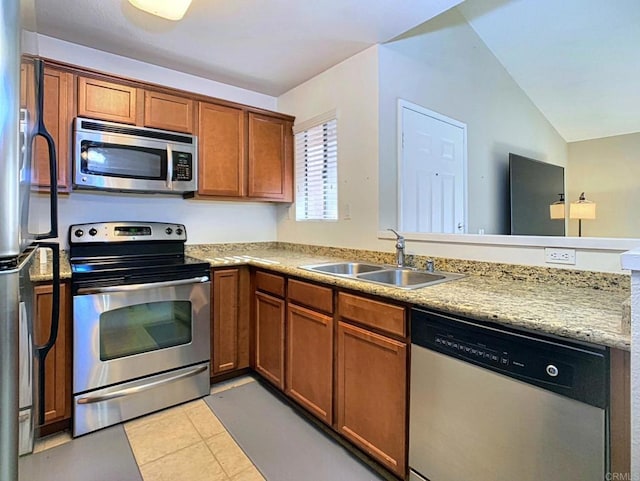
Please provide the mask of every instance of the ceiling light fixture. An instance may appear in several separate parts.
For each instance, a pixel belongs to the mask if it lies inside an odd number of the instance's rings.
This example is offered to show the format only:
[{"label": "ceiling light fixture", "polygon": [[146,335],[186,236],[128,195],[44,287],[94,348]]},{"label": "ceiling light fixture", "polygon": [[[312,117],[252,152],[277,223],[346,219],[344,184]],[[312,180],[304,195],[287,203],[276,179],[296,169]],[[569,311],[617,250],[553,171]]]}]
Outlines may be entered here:
[{"label": "ceiling light fixture", "polygon": [[130,3],[137,8],[144,11],[163,18],[176,21],[182,19],[190,5],[192,0],[129,0]]}]

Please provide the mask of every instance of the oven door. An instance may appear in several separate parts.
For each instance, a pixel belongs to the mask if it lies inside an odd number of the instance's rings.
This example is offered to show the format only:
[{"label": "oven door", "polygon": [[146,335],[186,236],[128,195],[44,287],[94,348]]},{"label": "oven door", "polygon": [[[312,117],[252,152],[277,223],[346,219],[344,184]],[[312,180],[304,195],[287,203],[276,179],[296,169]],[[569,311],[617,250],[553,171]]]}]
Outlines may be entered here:
[{"label": "oven door", "polygon": [[210,280],[206,275],[189,279],[152,283],[79,289],[73,300],[74,316],[74,357],[73,390],[74,394],[187,366],[208,361],[210,357]]}]

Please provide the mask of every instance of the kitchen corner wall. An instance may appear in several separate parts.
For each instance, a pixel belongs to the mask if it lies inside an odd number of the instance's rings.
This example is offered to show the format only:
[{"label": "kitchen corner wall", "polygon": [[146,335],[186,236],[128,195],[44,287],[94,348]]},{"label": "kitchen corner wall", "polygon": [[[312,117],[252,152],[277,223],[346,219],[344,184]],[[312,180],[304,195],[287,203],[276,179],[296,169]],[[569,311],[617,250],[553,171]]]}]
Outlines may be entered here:
[{"label": "kitchen corner wall", "polygon": [[[188,243],[247,242],[272,241],[276,239],[276,207],[269,203],[232,202],[192,200],[185,200],[177,196],[136,194],[90,193],[86,191],[74,191],[68,196],[61,196],[59,206],[60,240],[65,245],[69,225],[76,223],[121,220],[146,221],[165,221],[185,224],[188,234]],[[97,50],[45,36],[38,35],[38,47],[40,56],[109,73],[267,109],[276,111],[276,98],[270,96]],[[39,196],[33,199],[32,228],[44,230],[48,217],[47,199]]]},{"label": "kitchen corner wall", "polygon": [[278,210],[278,241],[344,247],[377,248],[376,238],[378,224],[378,46],[373,46],[331,68],[284,94],[278,98],[278,110],[296,116],[296,122],[302,122],[336,108],[338,140],[338,204],[339,218],[336,222],[295,221],[295,206],[281,206]]}]

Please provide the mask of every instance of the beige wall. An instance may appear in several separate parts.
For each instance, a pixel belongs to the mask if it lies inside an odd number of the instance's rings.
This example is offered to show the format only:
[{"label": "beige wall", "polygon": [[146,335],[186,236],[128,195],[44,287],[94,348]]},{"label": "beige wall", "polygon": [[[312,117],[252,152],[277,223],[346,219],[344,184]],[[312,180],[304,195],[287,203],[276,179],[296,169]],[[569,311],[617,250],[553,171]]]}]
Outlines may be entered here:
[{"label": "beige wall", "polygon": [[338,160],[338,221],[332,222],[307,221],[295,222],[295,206],[279,208],[278,219],[278,240],[323,245],[348,246],[370,248],[375,246],[378,227],[378,47],[374,46],[348,59],[284,94],[278,98],[278,110],[294,115],[297,122],[302,122],[334,109],[337,111]]},{"label": "beige wall", "polygon": [[[582,221],[582,236],[601,237],[611,237],[640,238],[640,220],[638,216],[638,206],[640,206],[640,132],[630,134],[576,142],[568,144],[569,159],[567,173],[568,201],[577,200],[581,192],[585,192],[586,198],[596,203],[596,219]],[[575,220],[569,220],[569,235],[577,235],[579,223]]]},{"label": "beige wall", "polygon": [[510,234],[508,155],[511,152],[562,166],[566,166],[567,156],[566,143],[516,83],[459,12],[455,8],[405,34],[398,40],[382,45],[380,49],[380,226],[397,226],[397,99],[404,99],[467,124],[467,175],[468,183],[467,233],[474,234],[481,229],[487,234]]}]

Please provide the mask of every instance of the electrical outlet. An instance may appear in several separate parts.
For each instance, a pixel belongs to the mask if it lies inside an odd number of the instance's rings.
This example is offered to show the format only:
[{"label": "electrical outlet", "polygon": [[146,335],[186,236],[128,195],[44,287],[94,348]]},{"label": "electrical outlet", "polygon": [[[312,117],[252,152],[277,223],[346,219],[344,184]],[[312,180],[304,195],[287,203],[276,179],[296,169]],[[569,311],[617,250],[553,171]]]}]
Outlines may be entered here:
[{"label": "electrical outlet", "polygon": [[545,248],[545,259],[546,263],[566,264],[575,265],[576,261],[575,249],[548,248]]},{"label": "electrical outlet", "polygon": [[343,209],[343,219],[346,220],[351,220],[351,208],[350,203],[345,203]]}]

